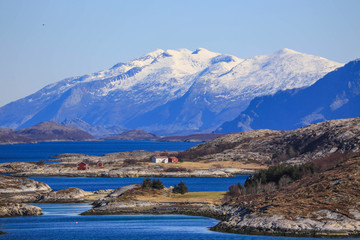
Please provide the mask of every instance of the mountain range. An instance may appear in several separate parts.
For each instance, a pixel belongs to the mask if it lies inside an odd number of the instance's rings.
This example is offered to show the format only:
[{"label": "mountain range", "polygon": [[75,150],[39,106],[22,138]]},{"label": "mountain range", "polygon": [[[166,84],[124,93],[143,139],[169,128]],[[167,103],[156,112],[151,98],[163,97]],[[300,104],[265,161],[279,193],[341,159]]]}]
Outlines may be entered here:
[{"label": "mountain range", "polygon": [[66,79],[47,86],[35,93],[0,108],[0,126],[18,129],[29,127],[44,121],[53,121],[78,127],[98,137],[120,133],[126,129],[142,129],[159,135],[188,134],[196,132],[210,132],[218,127],[224,122],[235,118],[243,111],[255,97],[274,94],[279,91],[310,86],[326,74],[343,65],[324,58],[301,53],[288,49],[283,49],[268,55],[256,56],[245,60],[231,55],[212,52],[202,48],[192,51],[186,49],[174,50],[157,50],[128,62],[116,64],[112,68],[91,74]]},{"label": "mountain range", "polygon": [[360,116],[360,59],[349,62],[344,66],[329,73],[310,87],[303,89],[296,89],[281,91],[273,95],[265,96],[256,98],[250,103],[249,107],[233,120],[225,123],[216,131],[225,133],[246,131],[256,129],[289,130],[309,125],[310,124],[335,119],[351,118]]}]

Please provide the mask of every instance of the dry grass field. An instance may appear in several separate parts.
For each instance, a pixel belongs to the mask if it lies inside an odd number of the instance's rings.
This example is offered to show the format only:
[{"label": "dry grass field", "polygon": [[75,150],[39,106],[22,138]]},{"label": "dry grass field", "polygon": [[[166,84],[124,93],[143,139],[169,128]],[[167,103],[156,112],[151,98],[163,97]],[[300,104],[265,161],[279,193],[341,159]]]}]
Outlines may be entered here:
[{"label": "dry grass field", "polygon": [[168,163],[167,164],[161,163],[146,163],[150,166],[158,166],[163,167],[165,171],[169,168],[185,168],[189,170],[201,169],[222,168],[232,168],[257,170],[260,169],[266,169],[267,167],[266,165],[257,163],[255,162],[247,162],[229,161],[213,162],[202,161],[198,162],[190,162]]},{"label": "dry grass field", "polygon": [[179,194],[169,193],[169,192],[165,190],[154,193],[150,193],[142,195],[138,195],[137,194],[136,199],[142,201],[146,201],[158,203],[164,203],[168,202],[177,203],[183,202],[200,203],[217,204],[222,202],[221,201],[223,197],[226,192],[225,191],[211,192],[190,192],[183,194]]}]

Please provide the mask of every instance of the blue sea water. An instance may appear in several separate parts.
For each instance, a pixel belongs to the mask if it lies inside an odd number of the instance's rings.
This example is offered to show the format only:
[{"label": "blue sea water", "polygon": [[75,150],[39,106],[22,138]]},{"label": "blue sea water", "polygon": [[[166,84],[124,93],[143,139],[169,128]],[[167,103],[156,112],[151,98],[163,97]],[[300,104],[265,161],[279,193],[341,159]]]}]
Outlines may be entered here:
[{"label": "blue sea water", "polygon": [[59,154],[66,153],[75,153],[100,156],[108,153],[139,150],[160,151],[178,151],[185,150],[200,143],[184,142],[164,142],[142,141],[84,141],[82,142],[45,142],[34,144],[0,145],[0,163],[5,162],[13,162],[17,161],[22,162],[33,162],[41,160],[48,160],[49,157]]},{"label": "blue sea water", "polygon": [[[55,191],[71,187],[77,187],[87,191],[95,191],[101,189],[114,189],[128,185],[135,184],[141,184],[144,178],[96,178],[74,177],[29,177],[32,179],[42,182],[46,183]],[[229,186],[233,184],[237,184],[239,182],[243,185],[248,175],[239,175],[234,177],[224,178],[160,178],[160,179],[166,187],[174,186],[174,184],[177,184],[181,181],[185,182],[190,192],[209,191],[227,191]]]},{"label": "blue sea water", "polygon": [[0,240],[32,240],[49,239],[54,240],[75,239],[79,240],[104,239],[145,240],[163,240],[167,239],[176,240],[188,240],[192,239],[207,240],[215,240],[219,239],[230,240],[298,240],[308,240],[313,238],[295,238],[254,236],[220,233],[211,231],[207,228],[216,225],[218,221],[210,218],[179,215],[120,215],[98,216],[80,216],[78,214],[91,208],[90,204],[33,204],[43,208],[44,215],[37,217],[24,217],[0,218],[0,225],[2,230],[9,234],[4,235],[0,235]]},{"label": "blue sea water", "polygon": [[[19,240],[44,239],[59,240],[68,239],[84,239],[88,240],[96,239],[157,240],[169,239],[173,240],[184,239],[188,240],[193,239],[213,240],[217,239],[262,240],[306,240],[312,238],[294,238],[253,236],[219,233],[211,231],[207,228],[216,225],[219,221],[210,218],[179,215],[147,215],[127,216],[121,215],[99,216],[80,216],[79,214],[91,208],[90,204],[33,204],[43,208],[44,215],[36,217],[22,217],[0,218],[0,229],[8,233],[0,236],[0,240],[15,239]],[[0,162],[29,161],[47,160],[51,156],[63,153],[78,153],[94,155],[102,155],[113,152],[140,150],[186,150],[198,143],[179,143],[136,141],[107,141],[105,142],[65,142],[30,144],[8,145],[0,145]],[[61,177],[33,177],[32,179],[48,183],[55,190],[75,186],[89,191],[101,189],[112,189],[131,184],[142,182],[143,178],[83,178]],[[160,178],[166,186],[172,186],[181,180],[185,182],[191,191],[225,191],[232,184],[243,183],[247,176],[241,175],[230,178]]]}]

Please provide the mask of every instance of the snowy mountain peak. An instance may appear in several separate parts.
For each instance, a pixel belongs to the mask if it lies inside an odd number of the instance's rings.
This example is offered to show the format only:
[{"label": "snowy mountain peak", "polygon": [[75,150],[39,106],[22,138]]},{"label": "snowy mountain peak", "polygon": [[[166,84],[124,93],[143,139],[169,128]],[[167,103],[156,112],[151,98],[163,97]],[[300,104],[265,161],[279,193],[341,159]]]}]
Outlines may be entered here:
[{"label": "snowy mountain peak", "polygon": [[163,51],[165,50],[159,49],[156,50],[151,52],[145,55],[145,56],[149,56],[155,58],[161,54],[165,52]]},{"label": "snowy mountain peak", "polygon": [[83,76],[70,78],[47,86],[36,93],[0,108],[0,126],[16,128],[21,128],[33,125],[39,122],[52,120],[58,122],[62,122],[66,119],[71,120],[78,119],[77,124],[86,125],[90,129],[111,129],[136,128],[154,132],[160,135],[170,133],[187,133],[213,130],[225,121],[232,120],[240,112],[245,109],[253,98],[268,94],[273,94],[280,90],[309,86],[327,73],[343,65],[323,58],[300,53],[289,49],[283,49],[274,53],[255,57],[244,60],[235,56],[213,52],[203,48],[199,48],[193,51],[187,49],[167,50],[159,49],[124,63],[119,63],[108,69]]},{"label": "snowy mountain peak", "polygon": [[280,49],[280,50],[275,52],[275,54],[301,54],[301,53],[291,49],[287,48],[282,48],[284,49]]}]

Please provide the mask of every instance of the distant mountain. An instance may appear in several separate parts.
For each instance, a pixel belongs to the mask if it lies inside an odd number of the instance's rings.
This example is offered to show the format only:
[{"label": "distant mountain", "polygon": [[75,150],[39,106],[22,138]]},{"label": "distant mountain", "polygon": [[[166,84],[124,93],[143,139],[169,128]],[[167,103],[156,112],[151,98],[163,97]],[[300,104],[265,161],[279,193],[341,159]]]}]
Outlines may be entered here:
[{"label": "distant mountain", "polygon": [[245,131],[257,129],[288,130],[327,120],[349,118],[360,116],[360,59],[350,62],[343,67],[329,73],[310,87],[303,89],[296,89],[279,92],[271,96],[265,96],[254,99],[246,110],[233,120],[225,123],[216,130],[223,133]]},{"label": "distant mountain", "polygon": [[142,130],[136,129],[132,130],[126,131],[118,135],[116,135],[104,138],[104,140],[143,140],[156,141],[160,139],[160,137]]},{"label": "distant mountain", "polygon": [[14,132],[9,133],[0,131],[0,144],[10,144],[27,143],[32,143],[36,142],[36,141],[28,137],[14,134]]},{"label": "distant mountain", "polygon": [[26,137],[36,141],[77,141],[96,140],[93,136],[88,133],[73,127],[67,126],[51,121],[49,122],[42,122],[34,126],[28,128],[22,129],[16,132],[16,135]]},{"label": "distant mountain", "polygon": [[[275,93],[281,90],[310,86],[327,73],[341,66],[341,64],[323,58],[301,53],[288,49],[284,49],[268,55],[258,56],[244,60],[231,55],[215,53],[202,48],[193,51],[185,49],[175,50],[157,50],[144,56],[125,63],[120,63],[107,70],[79,77],[70,78],[47,86],[32,95],[6,105],[0,108],[0,126],[18,129],[31,126],[43,121],[67,122],[71,121],[76,125],[81,120],[82,124],[109,130],[114,129],[114,133],[119,129],[141,129],[155,133],[159,135],[188,134],[196,132],[210,132],[226,121],[233,119],[242,111],[246,109],[251,100],[256,97]],[[99,136],[101,133],[94,129],[93,133]]]},{"label": "distant mountain", "polygon": [[0,128],[0,133],[12,133],[16,132],[16,130],[9,128]]},{"label": "distant mountain", "polygon": [[119,134],[127,130],[118,126],[114,126],[106,128],[101,126],[95,126],[88,123],[80,119],[74,119],[72,120],[66,119],[60,123],[67,126],[71,126],[89,133],[93,136],[97,138],[102,138],[116,134]]}]

